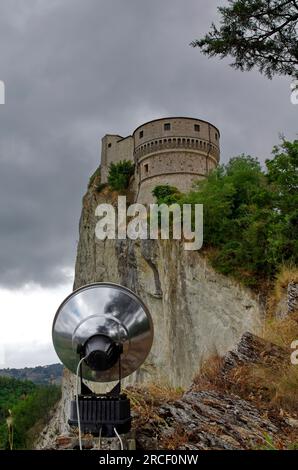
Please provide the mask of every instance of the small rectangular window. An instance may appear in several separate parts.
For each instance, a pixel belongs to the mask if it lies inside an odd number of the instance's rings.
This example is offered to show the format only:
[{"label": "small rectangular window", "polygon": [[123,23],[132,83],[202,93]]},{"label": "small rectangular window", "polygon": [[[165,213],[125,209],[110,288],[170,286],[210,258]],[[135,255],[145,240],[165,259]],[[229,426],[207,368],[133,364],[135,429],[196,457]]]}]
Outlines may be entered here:
[{"label": "small rectangular window", "polygon": [[108,148],[111,148],[112,144],[110,143],[108,143]]},{"label": "small rectangular window", "polygon": [[196,132],[200,132],[200,125],[196,124],[194,125],[194,129]]},{"label": "small rectangular window", "polygon": [[139,132],[139,137],[140,139],[143,138],[144,133],[143,130]]},{"label": "small rectangular window", "polygon": [[165,123],[164,126],[164,130],[166,131],[170,131],[171,129],[171,124],[169,123]]},{"label": "small rectangular window", "polygon": [[144,164],[144,169],[146,175],[149,171],[149,164]]},{"label": "small rectangular window", "polygon": [[219,134],[215,133],[215,139],[218,140],[218,135]]}]

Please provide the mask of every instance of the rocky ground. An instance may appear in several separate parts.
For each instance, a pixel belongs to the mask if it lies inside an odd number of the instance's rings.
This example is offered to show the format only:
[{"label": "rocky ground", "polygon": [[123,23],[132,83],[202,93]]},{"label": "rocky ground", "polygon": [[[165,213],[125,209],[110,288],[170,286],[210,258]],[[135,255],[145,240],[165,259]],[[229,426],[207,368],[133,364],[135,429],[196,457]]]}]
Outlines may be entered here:
[{"label": "rocky ground", "polygon": [[[237,347],[217,362],[213,372],[204,373],[196,379],[190,389],[184,393],[180,390],[176,390],[156,386],[128,387],[127,391],[132,403],[134,419],[133,433],[124,439],[124,445],[129,448],[134,447],[134,441],[139,449],[182,449],[205,450],[268,449],[292,449],[298,441],[298,408],[288,412],[261,400],[256,391],[245,399],[232,391],[237,388],[235,373],[241,367],[253,364],[266,365],[274,367],[288,361],[289,351],[262,339],[250,333],[245,333]],[[76,432],[57,436],[50,448],[61,449],[78,449],[78,440]],[[85,449],[99,449],[99,440],[90,436],[84,436],[83,445]],[[117,439],[101,439],[101,448],[118,449],[119,445]]]}]

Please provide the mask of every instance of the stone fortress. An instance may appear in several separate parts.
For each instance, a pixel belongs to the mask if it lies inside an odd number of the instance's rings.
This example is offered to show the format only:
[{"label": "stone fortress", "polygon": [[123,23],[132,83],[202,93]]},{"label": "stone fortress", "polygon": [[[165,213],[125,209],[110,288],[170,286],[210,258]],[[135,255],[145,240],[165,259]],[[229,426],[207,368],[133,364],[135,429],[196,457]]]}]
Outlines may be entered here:
[{"label": "stone fortress", "polygon": [[220,134],[218,129],[210,123],[199,119],[183,117],[171,117],[150,121],[140,126],[129,136],[125,137],[107,134],[102,139],[101,166],[101,178],[103,183],[107,182],[110,164],[125,160],[132,161],[135,165],[134,187],[136,196],[136,201],[143,204],[154,202],[152,191],[157,185],[168,184],[176,187],[182,192],[189,191],[195,181],[203,178],[218,165],[220,157]]}]

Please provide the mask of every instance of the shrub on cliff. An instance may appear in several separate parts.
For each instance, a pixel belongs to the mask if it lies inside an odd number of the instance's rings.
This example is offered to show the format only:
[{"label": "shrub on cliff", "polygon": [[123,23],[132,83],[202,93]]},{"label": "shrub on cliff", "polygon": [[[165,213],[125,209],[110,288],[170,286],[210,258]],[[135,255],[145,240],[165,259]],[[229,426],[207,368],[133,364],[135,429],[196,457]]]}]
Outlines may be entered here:
[{"label": "shrub on cliff", "polygon": [[270,278],[276,273],[282,263],[297,263],[298,259],[297,229],[298,219],[297,201],[298,178],[298,141],[291,142],[283,141],[279,147],[275,147],[273,151],[273,159],[266,161],[267,171],[263,171],[257,160],[249,156],[241,156],[231,159],[229,163],[212,173],[205,182],[199,183],[195,191],[186,196],[185,201],[204,204],[204,238],[205,244],[218,248],[217,254],[213,258],[213,265],[224,273],[232,273],[249,284],[257,284],[259,278],[265,277]]},{"label": "shrub on cliff", "polygon": [[159,204],[165,203],[166,204],[172,204],[178,202],[182,196],[182,195],[178,190],[176,187],[172,186],[165,184],[167,185],[161,185],[157,186],[152,190],[152,194],[157,200]]},{"label": "shrub on cliff", "polygon": [[298,244],[297,237],[298,215],[298,141],[290,142],[283,140],[280,146],[273,148],[273,158],[266,161],[267,171],[263,170],[258,160],[250,156],[242,155],[231,159],[228,163],[217,168],[203,181],[199,181],[190,193],[177,197],[173,191],[165,197],[163,191],[155,191],[158,203],[203,204],[204,208],[204,247],[210,249],[212,265],[219,271],[225,274],[232,274],[247,285],[256,286],[264,279],[271,279],[282,264],[298,264]]},{"label": "shrub on cliff", "polygon": [[134,172],[134,164],[130,161],[124,160],[117,163],[112,163],[109,168],[108,183],[113,190],[119,191],[124,190],[128,188],[130,179]]}]

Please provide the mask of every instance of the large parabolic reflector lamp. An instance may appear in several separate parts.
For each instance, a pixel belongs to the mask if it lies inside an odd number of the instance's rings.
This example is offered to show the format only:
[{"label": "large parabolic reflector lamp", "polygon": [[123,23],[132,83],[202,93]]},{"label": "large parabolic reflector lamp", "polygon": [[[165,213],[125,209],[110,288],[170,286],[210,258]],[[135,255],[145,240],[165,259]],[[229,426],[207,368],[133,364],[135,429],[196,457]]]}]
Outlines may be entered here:
[{"label": "large parabolic reflector lamp", "polygon": [[[153,324],[149,311],[143,302],[134,292],[120,285],[109,283],[94,283],[82,287],[72,293],[63,302],[58,309],[53,322],[52,334],[54,347],[58,356],[67,369],[76,374],[80,385],[77,389],[75,399],[71,404],[70,424],[79,427],[80,432],[88,432],[97,435],[112,437],[119,433],[127,433],[131,427],[130,401],[121,390],[121,380],[134,372],[142,365],[151,349],[153,338]],[[107,382],[118,381],[116,386],[107,394],[94,394],[84,382],[84,379],[96,382]]]}]

